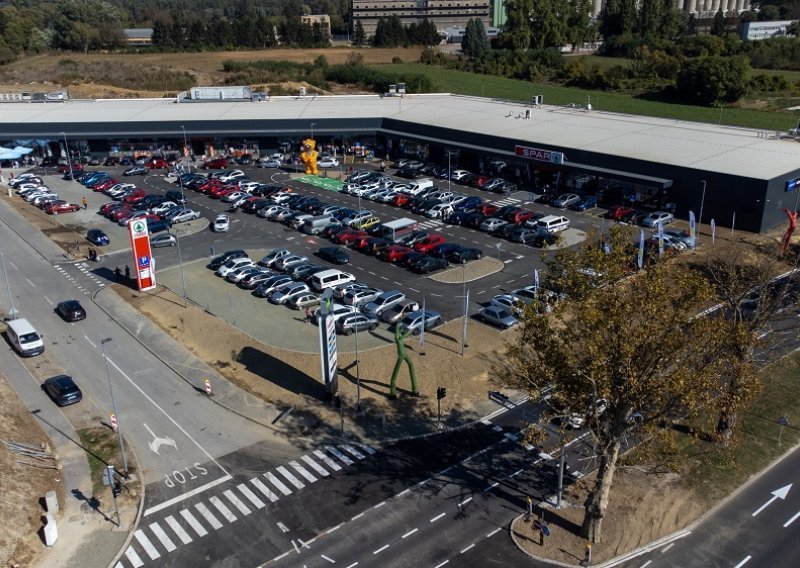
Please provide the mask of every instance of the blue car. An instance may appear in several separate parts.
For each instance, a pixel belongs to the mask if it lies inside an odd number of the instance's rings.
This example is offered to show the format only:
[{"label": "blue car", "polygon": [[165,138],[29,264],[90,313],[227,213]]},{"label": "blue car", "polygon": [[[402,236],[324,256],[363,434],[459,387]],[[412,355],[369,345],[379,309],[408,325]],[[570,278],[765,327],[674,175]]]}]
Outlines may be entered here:
[{"label": "blue car", "polygon": [[93,174],[81,179],[79,182],[86,186],[100,181],[110,179],[110,174],[103,172],[97,172]]},{"label": "blue car", "polygon": [[453,207],[455,211],[468,211],[473,210],[479,207],[483,204],[483,199],[477,196],[470,196],[466,199],[456,204]]},{"label": "blue car", "polygon": [[90,229],[87,233],[86,239],[97,246],[101,246],[108,245],[110,241],[108,236],[100,229]]},{"label": "blue car", "polygon": [[593,208],[597,206],[598,200],[596,196],[586,196],[581,199],[572,205],[570,208],[576,211],[585,211]]}]

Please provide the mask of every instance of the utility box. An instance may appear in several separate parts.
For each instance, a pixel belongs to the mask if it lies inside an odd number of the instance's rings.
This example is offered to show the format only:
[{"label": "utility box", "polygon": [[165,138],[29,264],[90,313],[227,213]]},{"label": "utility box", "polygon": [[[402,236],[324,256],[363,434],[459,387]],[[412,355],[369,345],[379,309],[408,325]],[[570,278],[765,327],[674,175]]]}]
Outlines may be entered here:
[{"label": "utility box", "polygon": [[55,545],[59,537],[56,521],[53,513],[49,512],[46,515],[46,523],[43,528],[43,533],[46,546],[51,547]]},{"label": "utility box", "polygon": [[59,507],[57,495],[55,491],[48,491],[45,496],[45,500],[46,508],[47,512],[50,512],[54,514],[59,512]]}]

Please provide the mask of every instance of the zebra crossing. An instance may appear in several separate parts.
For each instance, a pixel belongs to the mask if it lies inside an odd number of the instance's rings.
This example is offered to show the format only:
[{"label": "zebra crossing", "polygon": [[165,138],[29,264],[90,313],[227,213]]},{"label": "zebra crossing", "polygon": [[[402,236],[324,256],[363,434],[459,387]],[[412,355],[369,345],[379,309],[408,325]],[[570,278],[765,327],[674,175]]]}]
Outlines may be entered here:
[{"label": "zebra crossing", "polygon": [[206,496],[203,500],[157,520],[143,523],[133,533],[134,538],[113,568],[139,568],[144,565],[208,535],[258,511],[266,508],[267,504],[291,495],[307,486],[359,462],[376,453],[375,449],[363,444],[343,444],[338,446],[327,446],[318,449],[242,483],[222,490],[218,494]]},{"label": "zebra crossing", "polygon": [[522,202],[519,198],[508,197],[503,199],[492,202],[493,204],[499,206],[516,205]]},{"label": "zebra crossing", "polygon": [[[69,281],[85,295],[91,294],[95,288],[101,288],[106,286],[106,281],[92,273],[88,262],[79,262],[66,265],[58,264],[53,265],[53,268]],[[80,275],[73,274],[69,267],[75,267],[80,273]]]},{"label": "zebra crossing", "polygon": [[445,224],[441,221],[436,219],[431,219],[423,221],[418,223],[418,227],[422,229],[437,229],[443,226]]}]

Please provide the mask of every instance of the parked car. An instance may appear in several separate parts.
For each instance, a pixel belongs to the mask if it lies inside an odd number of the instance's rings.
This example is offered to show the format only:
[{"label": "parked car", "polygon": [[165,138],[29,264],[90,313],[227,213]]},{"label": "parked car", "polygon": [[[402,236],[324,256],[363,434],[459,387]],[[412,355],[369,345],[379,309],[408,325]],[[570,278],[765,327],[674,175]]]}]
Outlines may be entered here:
[{"label": "parked car", "polygon": [[146,175],[149,173],[149,169],[146,166],[142,165],[140,166],[134,166],[124,170],[122,175],[127,176]]},{"label": "parked car", "polygon": [[224,278],[231,272],[237,269],[254,264],[250,258],[246,257],[238,257],[229,260],[220,266],[216,271],[217,275]]},{"label": "parked car", "polygon": [[655,228],[661,225],[665,225],[670,223],[675,219],[672,213],[661,211],[657,211],[649,214],[640,221],[641,225],[651,228]]},{"label": "parked car", "polygon": [[259,262],[260,265],[270,268],[273,268],[277,262],[281,259],[285,257],[291,256],[293,254],[287,249],[283,248],[281,249],[274,249],[268,252]]},{"label": "parked car", "polygon": [[151,247],[171,247],[176,246],[177,242],[177,237],[170,233],[166,233],[162,234],[156,235],[151,235],[149,239]]},{"label": "parked car", "polygon": [[230,219],[226,214],[221,214],[216,216],[212,225],[212,230],[215,232],[225,232],[229,231],[230,225]]},{"label": "parked car", "polygon": [[517,318],[515,317],[504,308],[496,305],[490,305],[480,310],[477,317],[481,320],[485,322],[503,329],[507,329],[517,324],[518,322]]},{"label": "parked car", "polygon": [[291,277],[284,275],[272,275],[256,287],[254,291],[254,295],[264,298],[269,296],[278,288],[292,281]]},{"label": "parked car", "polygon": [[82,399],[82,392],[75,382],[72,377],[65,375],[58,375],[47,379],[43,384],[42,388],[49,397],[59,406],[64,406],[80,402]]},{"label": "parked car", "polygon": [[369,303],[379,296],[383,291],[377,288],[369,287],[364,287],[351,290],[344,295],[343,302],[348,305],[363,306]]},{"label": "parked car", "polygon": [[183,208],[175,211],[171,213],[167,217],[171,222],[176,223],[186,222],[200,218],[201,214],[199,211]]},{"label": "parked car", "polygon": [[395,305],[402,302],[406,299],[405,294],[397,290],[390,290],[382,293],[365,305],[363,309],[364,313],[368,315],[380,318],[383,313]]},{"label": "parked car", "polygon": [[416,311],[420,310],[420,304],[413,300],[404,299],[384,311],[380,317],[381,320],[390,324],[395,324],[409,314]]},{"label": "parked car", "polygon": [[90,242],[98,246],[104,246],[109,244],[110,240],[106,233],[99,229],[90,229],[87,233],[86,239]]},{"label": "parked car", "polygon": [[333,246],[328,247],[321,247],[317,254],[322,259],[338,265],[350,263],[350,258],[348,253],[344,248]]},{"label": "parked car", "polygon": [[438,258],[428,255],[423,255],[422,257],[414,261],[410,267],[413,272],[424,274],[446,268],[448,265],[448,261],[442,258]]},{"label": "parked car", "polygon": [[445,242],[445,238],[443,236],[436,234],[431,234],[420,241],[414,244],[414,248],[417,252],[426,253],[430,252],[433,248]]},{"label": "parked car", "polygon": [[306,292],[293,295],[286,301],[286,305],[291,308],[297,310],[309,308],[318,305],[320,302],[320,297],[312,292]]},{"label": "parked car", "polygon": [[597,206],[598,202],[598,198],[595,196],[586,196],[571,205],[570,208],[576,211],[585,211],[593,208]]},{"label": "parked car", "polygon": [[335,323],[336,331],[345,335],[350,335],[357,331],[365,331],[377,329],[379,322],[376,318],[361,314],[354,314],[338,318]]},{"label": "parked car", "polygon": [[55,312],[64,320],[70,322],[80,321],[86,318],[86,312],[78,300],[66,300],[58,303],[55,308]]},{"label": "parked car", "polygon": [[451,250],[445,254],[444,258],[451,263],[464,264],[470,261],[479,259],[483,257],[483,253],[480,249],[467,247],[463,247],[459,246],[459,248]]},{"label": "parked car", "polygon": [[419,310],[406,315],[397,325],[399,325],[402,333],[411,333],[414,335],[419,335],[423,328],[427,331],[432,328],[443,323],[442,315],[437,312],[427,310],[425,311]]},{"label": "parked car", "polygon": [[260,159],[257,164],[257,168],[271,168],[276,169],[281,168],[282,164],[280,160],[272,158],[268,158],[262,161]]},{"label": "parked car", "polygon": [[51,215],[57,215],[63,213],[75,212],[81,209],[80,205],[69,203],[58,203],[49,207],[46,212]]},{"label": "parked car", "polygon": [[339,166],[339,162],[336,158],[328,157],[326,158],[322,158],[317,161],[317,166],[320,168],[331,168]]},{"label": "parked car", "polygon": [[577,194],[571,193],[564,193],[552,201],[552,206],[563,209],[569,207],[574,204],[578,202],[581,198]]},{"label": "parked car", "polygon": [[271,303],[280,305],[286,303],[292,295],[312,292],[306,283],[296,282],[290,280],[290,281],[281,286],[272,292],[268,297],[268,301]]}]

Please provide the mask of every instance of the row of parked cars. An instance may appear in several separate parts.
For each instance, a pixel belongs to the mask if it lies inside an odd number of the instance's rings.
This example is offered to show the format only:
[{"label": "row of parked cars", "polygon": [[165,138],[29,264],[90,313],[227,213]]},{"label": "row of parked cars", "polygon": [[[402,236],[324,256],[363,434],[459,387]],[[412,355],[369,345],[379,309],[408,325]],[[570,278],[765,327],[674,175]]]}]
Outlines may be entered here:
[{"label": "row of parked cars", "polygon": [[43,210],[47,213],[53,215],[78,211],[81,206],[59,198],[58,194],[45,185],[42,178],[32,173],[23,173],[8,182],[8,185],[13,188],[18,195],[27,202]]},{"label": "row of parked cars", "polygon": [[424,175],[433,176],[440,179],[449,180],[490,192],[501,194],[509,194],[518,190],[518,185],[501,177],[484,174],[475,174],[463,169],[440,166],[434,163],[420,161],[412,159],[401,159],[396,162],[397,171],[396,176],[410,179],[418,179]]},{"label": "row of parked cars", "polygon": [[391,325],[399,325],[403,331],[417,334],[443,323],[440,313],[428,310],[422,311],[418,302],[408,299],[403,292],[396,290],[385,291],[357,281],[353,274],[310,262],[306,256],[292,253],[289,249],[273,249],[257,262],[251,259],[244,250],[229,251],[213,259],[208,266],[220,276],[244,289],[251,289],[254,296],[265,298],[272,304],[284,305],[297,310],[305,309],[316,321],[320,316],[319,307],[322,292],[331,289],[334,301],[327,310],[334,320],[337,332],[347,335],[360,331],[376,329],[382,321]]}]

